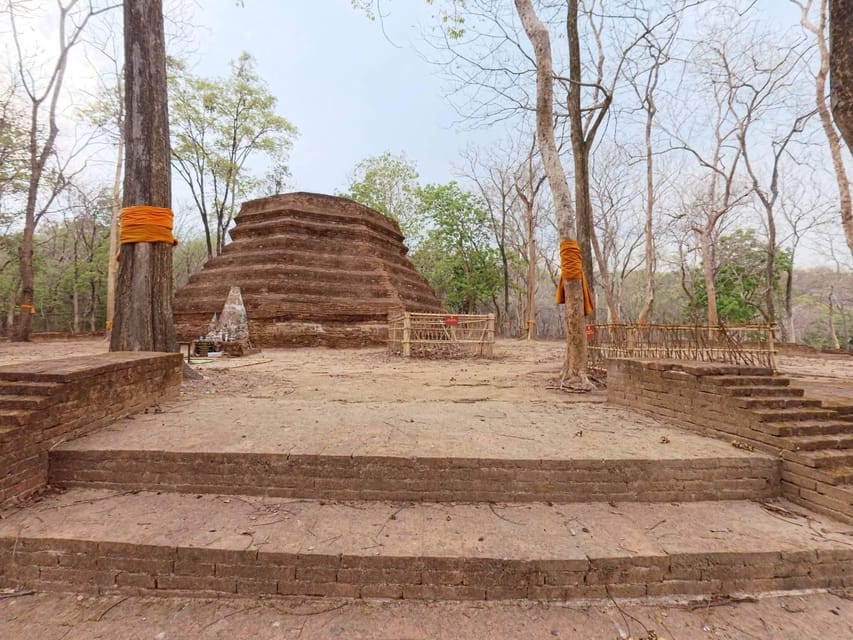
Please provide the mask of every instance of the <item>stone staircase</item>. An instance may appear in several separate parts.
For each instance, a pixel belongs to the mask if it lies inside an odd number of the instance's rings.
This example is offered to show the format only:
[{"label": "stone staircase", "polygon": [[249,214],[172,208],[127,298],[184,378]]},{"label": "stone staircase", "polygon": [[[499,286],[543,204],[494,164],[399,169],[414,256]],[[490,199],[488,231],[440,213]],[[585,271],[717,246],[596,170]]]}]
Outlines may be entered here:
[{"label": "stone staircase", "polygon": [[132,354],[106,354],[0,367],[0,508],[43,489],[47,484],[49,451],[61,442],[91,432],[112,421],[119,415],[138,410],[155,402],[176,395],[180,381],[180,357],[139,352]]},{"label": "stone staircase", "polygon": [[60,400],[62,391],[62,383],[33,380],[9,380],[0,378],[0,429],[9,432],[13,429],[29,424],[33,412],[54,404]]},{"label": "stone staircase", "polygon": [[[734,444],[779,455],[782,460],[782,493],[786,498],[853,524],[853,407],[832,404],[825,406],[818,400],[804,398],[804,390],[792,386],[789,378],[776,375],[770,369],[705,363],[647,362],[624,361],[612,363],[608,399],[652,414],[677,420],[680,424],[707,434],[735,439]],[[691,412],[684,411],[686,400]]]},{"label": "stone staircase", "polygon": [[[568,600],[712,596],[853,586],[853,527],[807,509],[791,474],[795,472],[787,456],[814,456],[823,466],[808,467],[819,474],[846,469],[834,456],[847,451],[813,438],[842,438],[845,418],[809,403],[780,379],[751,372],[713,371],[706,376],[666,368],[657,373],[681,374],[658,380],[681,411],[706,417],[705,402],[739,429],[732,434],[742,446],[783,452],[783,456],[748,450],[634,417],[644,428],[625,432],[626,412],[598,405],[533,407],[517,403],[407,402],[407,426],[376,427],[388,422],[382,403],[343,403],[330,418],[329,401],[255,400],[252,418],[238,423],[228,417],[229,397],[207,397],[204,415],[188,403],[164,407],[164,412],[121,422],[50,450],[51,483],[67,489],[0,517],[0,586],[104,594],[190,596],[291,596],[435,600]],[[593,415],[607,430],[568,420],[567,416]],[[499,415],[501,428],[477,433],[477,426]],[[780,434],[795,425],[820,425],[817,430]],[[549,440],[549,419],[561,437]],[[776,498],[783,490],[800,504]],[[358,428],[336,432],[339,422]],[[815,448],[801,449],[805,437]]]},{"label": "stone staircase", "polygon": [[50,434],[33,433],[29,429],[30,425],[41,422],[46,424],[56,422],[50,418],[56,413],[56,408],[64,399],[66,392],[64,384],[60,382],[42,380],[40,373],[25,373],[21,375],[0,371],[0,506],[18,496],[24,496],[44,485],[46,479],[48,462],[47,447],[39,444],[42,435],[49,440]]},{"label": "stone staircase", "polygon": [[721,385],[725,393],[731,395],[736,405],[755,415],[754,429],[762,434],[756,440],[777,450],[785,461],[783,468],[783,493],[792,499],[808,504],[816,502],[819,509],[830,509],[834,515],[853,519],[853,407],[831,405],[827,408],[818,400],[804,399],[804,390],[790,386],[790,378],[766,375],[757,377],[739,376],[708,376],[708,383]]}]

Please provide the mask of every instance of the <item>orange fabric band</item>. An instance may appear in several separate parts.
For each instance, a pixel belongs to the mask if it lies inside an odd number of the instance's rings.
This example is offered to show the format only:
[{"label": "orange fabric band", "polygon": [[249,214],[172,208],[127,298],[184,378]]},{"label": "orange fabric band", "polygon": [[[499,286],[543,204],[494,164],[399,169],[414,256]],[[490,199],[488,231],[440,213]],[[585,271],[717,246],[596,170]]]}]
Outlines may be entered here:
[{"label": "orange fabric band", "polygon": [[134,206],[121,209],[121,221],[120,244],[147,242],[162,242],[177,245],[177,240],[172,236],[173,220],[173,213],[171,209],[148,206]]},{"label": "orange fabric band", "polygon": [[26,304],[22,304],[18,306],[23,310],[29,310],[29,314],[32,315],[36,314],[36,310],[34,306]]},{"label": "orange fabric band", "polygon": [[560,242],[561,277],[556,294],[556,304],[565,304],[565,299],[564,282],[570,280],[581,280],[582,284],[584,303],[584,315],[590,315],[594,309],[593,300],[583,270],[580,249],[578,243],[573,240],[565,240]]}]

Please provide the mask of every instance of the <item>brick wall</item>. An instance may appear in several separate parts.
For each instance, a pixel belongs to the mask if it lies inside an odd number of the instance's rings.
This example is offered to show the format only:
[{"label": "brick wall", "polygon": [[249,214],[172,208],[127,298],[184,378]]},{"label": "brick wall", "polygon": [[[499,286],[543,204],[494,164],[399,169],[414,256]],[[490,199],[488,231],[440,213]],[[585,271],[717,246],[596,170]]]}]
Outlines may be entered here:
[{"label": "brick wall", "polygon": [[[710,436],[731,440],[733,445],[774,454],[781,458],[781,494],[792,501],[845,522],[853,523],[853,492],[849,483],[850,472],[846,439],[853,430],[853,422],[849,422],[849,429],[844,428],[844,417],[814,401],[792,399],[798,406],[790,406],[792,398],[780,399],[777,408],[773,408],[773,399],[737,396],[733,388],[742,390],[752,385],[764,389],[771,383],[787,389],[788,381],[763,368],[707,363],[700,363],[627,360],[611,360],[608,364],[608,401]],[[807,429],[813,429],[818,434],[810,443]],[[820,431],[821,423],[825,426],[841,426]]]},{"label": "brick wall", "polygon": [[162,400],[177,397],[181,381],[181,354],[126,352],[0,367],[0,476],[0,507],[7,506],[45,489],[48,479],[48,451],[58,443],[78,437],[101,427],[122,416],[147,408]]},{"label": "brick wall", "polygon": [[653,502],[769,498],[779,494],[779,467],[777,459],[738,457],[685,460],[511,460],[455,458],[406,458],[384,457],[366,458],[345,456],[143,451],[87,451],[57,449],[51,453],[50,484],[130,490],[148,490],[227,494],[248,494],[338,500],[460,501],[529,502],[649,501]]}]

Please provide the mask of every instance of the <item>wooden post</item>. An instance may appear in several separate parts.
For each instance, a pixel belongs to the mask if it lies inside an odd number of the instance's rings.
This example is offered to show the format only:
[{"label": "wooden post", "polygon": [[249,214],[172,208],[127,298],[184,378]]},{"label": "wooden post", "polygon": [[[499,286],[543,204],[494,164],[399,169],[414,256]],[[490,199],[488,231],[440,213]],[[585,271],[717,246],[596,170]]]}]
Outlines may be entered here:
[{"label": "wooden post", "polygon": [[767,347],[769,351],[769,358],[768,363],[774,374],[777,372],[775,353],[774,332],[775,324],[770,324],[767,328]]},{"label": "wooden post", "polygon": [[493,348],[495,337],[495,314],[489,314],[487,321],[486,342],[484,352],[485,357],[492,358],[493,356]]},{"label": "wooden post", "polygon": [[409,312],[404,312],[403,319],[402,353],[402,357],[411,357],[411,316]]},{"label": "wooden post", "polygon": [[[123,207],[144,205],[171,208],[170,144],[168,122],[165,47],[164,41],[162,0],[124,0],[125,87],[125,173],[123,187]],[[140,242],[122,245],[118,275],[115,317],[110,339],[110,351],[143,350],[172,352],[178,350],[172,314],[172,244]]]}]

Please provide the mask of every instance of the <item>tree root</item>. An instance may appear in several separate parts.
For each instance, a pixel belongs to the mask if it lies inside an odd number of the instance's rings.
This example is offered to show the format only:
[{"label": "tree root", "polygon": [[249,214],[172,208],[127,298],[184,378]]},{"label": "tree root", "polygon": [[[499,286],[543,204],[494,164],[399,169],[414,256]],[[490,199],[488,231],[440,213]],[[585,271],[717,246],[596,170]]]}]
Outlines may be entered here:
[{"label": "tree root", "polygon": [[571,375],[563,375],[561,378],[550,381],[546,388],[550,390],[555,390],[570,393],[587,393],[600,390],[606,388],[606,382],[585,372],[583,373],[575,373]]}]

